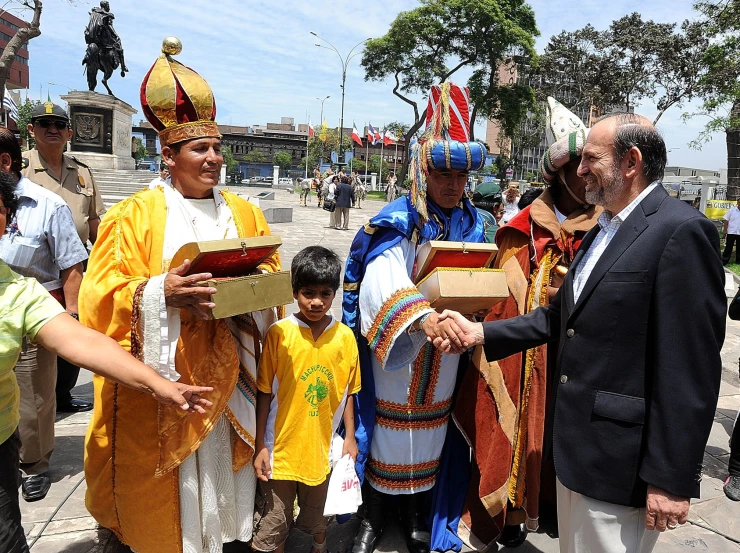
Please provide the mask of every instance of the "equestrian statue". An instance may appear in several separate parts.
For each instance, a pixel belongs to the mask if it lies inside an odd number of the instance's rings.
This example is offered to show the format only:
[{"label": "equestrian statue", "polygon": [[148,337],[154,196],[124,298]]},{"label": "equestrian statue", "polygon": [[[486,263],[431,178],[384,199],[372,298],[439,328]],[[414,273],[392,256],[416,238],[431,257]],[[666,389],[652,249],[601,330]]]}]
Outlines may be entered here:
[{"label": "equestrian statue", "polygon": [[119,36],[113,26],[114,15],[110,10],[110,3],[104,0],[100,2],[100,7],[96,7],[91,10],[89,23],[85,31],[85,38],[87,45],[85,56],[82,63],[86,68],[89,91],[94,91],[97,85],[97,72],[102,71],[103,75],[102,82],[109,94],[113,94],[107,83],[115,70],[120,66],[122,78],[129,71],[125,64],[122,44]]}]

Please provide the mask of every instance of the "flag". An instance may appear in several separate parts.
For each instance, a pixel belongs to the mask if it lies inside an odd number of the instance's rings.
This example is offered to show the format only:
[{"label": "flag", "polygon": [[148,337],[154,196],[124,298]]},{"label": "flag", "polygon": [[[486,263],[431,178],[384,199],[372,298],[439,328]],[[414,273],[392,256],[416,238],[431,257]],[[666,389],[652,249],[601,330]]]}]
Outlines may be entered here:
[{"label": "flag", "polygon": [[377,129],[373,129],[374,135],[374,140],[373,144],[374,144],[382,140],[382,136],[378,130]]},{"label": "flag", "polygon": [[309,138],[313,137],[315,135],[315,131],[310,119],[309,118],[308,127],[308,132]]},{"label": "flag", "polygon": [[353,121],[353,132],[351,137],[353,141],[354,141],[360,146],[364,145],[363,144],[355,123]]},{"label": "flag", "polygon": [[319,139],[325,142],[328,138],[326,121],[324,120],[322,124],[321,129],[319,133]]},{"label": "flag", "polygon": [[394,142],[397,142],[397,139],[393,132],[388,129],[386,129],[384,134],[383,137],[384,145],[387,146]]},{"label": "flag", "polygon": [[369,143],[375,144],[376,143],[375,136],[376,130],[372,127],[371,123],[368,123],[367,135],[367,139]]},{"label": "flag", "polygon": [[19,115],[18,108],[6,87],[5,91],[3,103],[3,107],[7,110],[9,117],[15,121],[18,121]]}]

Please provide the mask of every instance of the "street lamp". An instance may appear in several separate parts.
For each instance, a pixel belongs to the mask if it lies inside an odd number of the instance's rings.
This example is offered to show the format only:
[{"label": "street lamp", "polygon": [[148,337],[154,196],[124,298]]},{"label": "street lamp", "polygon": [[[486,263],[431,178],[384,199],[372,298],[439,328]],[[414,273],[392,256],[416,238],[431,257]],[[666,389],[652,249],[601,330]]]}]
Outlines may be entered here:
[{"label": "street lamp", "polygon": [[323,108],[324,102],[325,100],[330,98],[330,97],[328,94],[326,97],[322,99],[318,97],[315,98],[321,102],[321,114],[319,124],[322,125],[323,125]]},{"label": "street lamp", "polygon": [[65,85],[60,84],[49,81],[48,84],[50,85],[63,87],[68,89],[68,91],[72,91],[73,90],[72,88]]},{"label": "street lamp", "polygon": [[342,65],[342,82],[341,86],[342,92],[342,96],[340,122],[339,143],[339,159],[341,164],[341,162],[343,151],[343,118],[344,108],[345,90],[346,74],[349,62],[353,58],[361,53],[361,51],[353,53],[356,48],[371,39],[369,38],[364,40],[352,47],[346,57],[343,57],[337,48],[327,40],[312,31],[309,33],[327,44],[328,46],[322,44],[316,43],[317,47],[333,50],[339,57]]}]

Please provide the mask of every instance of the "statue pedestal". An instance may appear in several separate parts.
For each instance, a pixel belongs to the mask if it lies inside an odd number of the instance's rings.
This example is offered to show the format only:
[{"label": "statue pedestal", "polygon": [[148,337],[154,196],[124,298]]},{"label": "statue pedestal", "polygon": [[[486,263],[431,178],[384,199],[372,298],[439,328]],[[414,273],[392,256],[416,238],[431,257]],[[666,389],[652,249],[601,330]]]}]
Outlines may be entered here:
[{"label": "statue pedestal", "polygon": [[132,117],[138,111],[125,102],[110,95],[86,91],[72,91],[61,98],[68,103],[72,132],[72,138],[69,145],[69,152],[81,161],[94,169],[135,169],[135,161],[131,154],[132,132]]}]

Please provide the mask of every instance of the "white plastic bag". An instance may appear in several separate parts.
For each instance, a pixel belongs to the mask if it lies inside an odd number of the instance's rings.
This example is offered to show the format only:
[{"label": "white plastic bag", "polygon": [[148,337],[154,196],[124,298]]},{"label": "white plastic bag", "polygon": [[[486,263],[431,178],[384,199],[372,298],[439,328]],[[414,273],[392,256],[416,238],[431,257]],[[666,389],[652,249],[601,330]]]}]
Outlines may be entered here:
[{"label": "white plastic bag", "polygon": [[330,477],[326,501],[323,515],[328,516],[348,514],[356,513],[358,508],[362,503],[362,499],[360,483],[355,471],[354,462],[349,454],[347,454],[336,462]]}]

